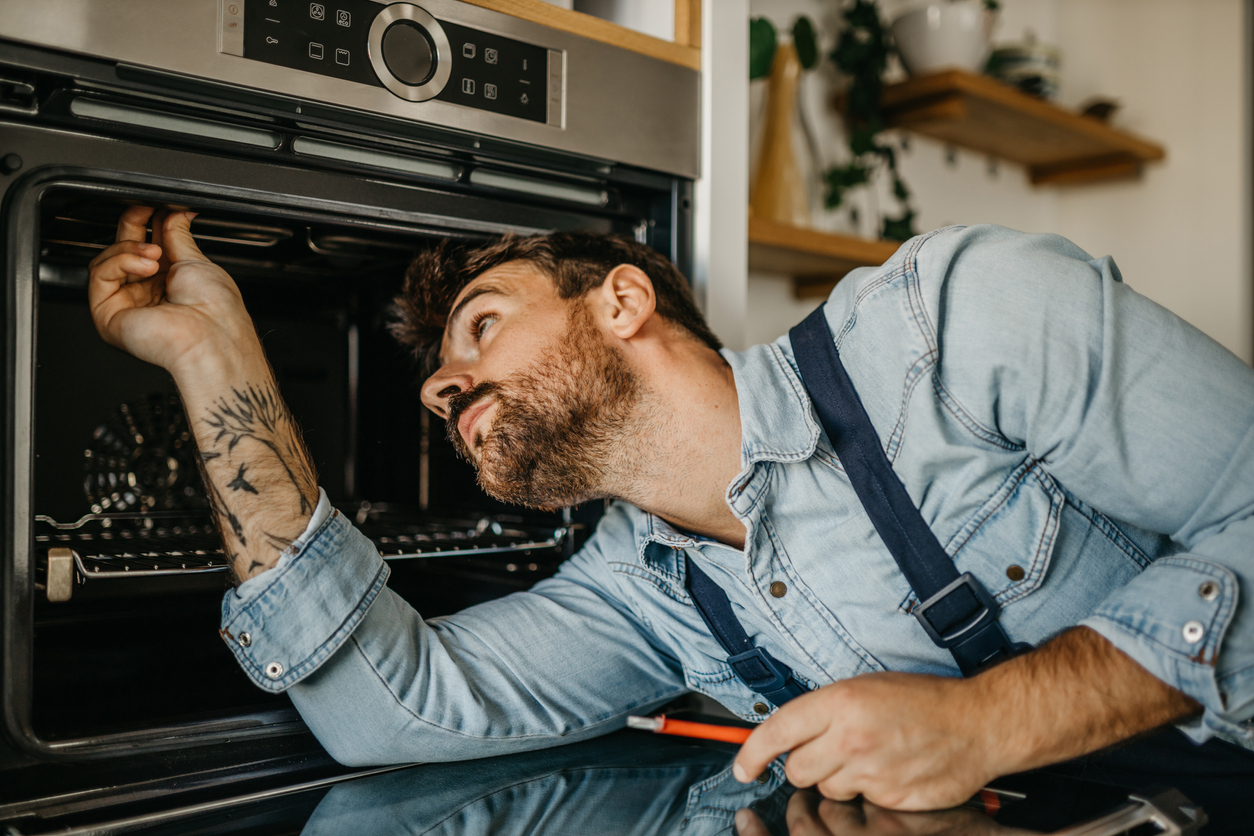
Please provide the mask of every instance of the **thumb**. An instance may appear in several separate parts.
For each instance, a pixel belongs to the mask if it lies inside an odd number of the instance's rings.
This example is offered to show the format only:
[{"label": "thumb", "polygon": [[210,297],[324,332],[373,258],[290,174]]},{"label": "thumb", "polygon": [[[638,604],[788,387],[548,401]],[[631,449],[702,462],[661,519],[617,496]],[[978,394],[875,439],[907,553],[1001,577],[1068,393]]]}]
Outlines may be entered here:
[{"label": "thumb", "polygon": [[190,231],[190,224],[197,214],[193,212],[172,212],[163,219],[161,244],[165,255],[171,265],[182,261],[197,260],[208,260],[198,247]]}]

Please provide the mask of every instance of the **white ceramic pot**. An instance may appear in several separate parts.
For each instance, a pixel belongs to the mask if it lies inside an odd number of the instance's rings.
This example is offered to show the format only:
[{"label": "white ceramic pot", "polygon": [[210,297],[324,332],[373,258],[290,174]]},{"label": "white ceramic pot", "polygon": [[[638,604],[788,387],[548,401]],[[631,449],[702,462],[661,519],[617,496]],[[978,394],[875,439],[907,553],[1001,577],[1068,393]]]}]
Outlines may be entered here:
[{"label": "white ceramic pot", "polygon": [[981,0],[961,0],[957,2],[931,2],[903,13],[893,21],[891,28],[902,61],[911,75],[919,75],[947,69],[962,69],[974,72],[981,71],[988,53],[991,17]]}]

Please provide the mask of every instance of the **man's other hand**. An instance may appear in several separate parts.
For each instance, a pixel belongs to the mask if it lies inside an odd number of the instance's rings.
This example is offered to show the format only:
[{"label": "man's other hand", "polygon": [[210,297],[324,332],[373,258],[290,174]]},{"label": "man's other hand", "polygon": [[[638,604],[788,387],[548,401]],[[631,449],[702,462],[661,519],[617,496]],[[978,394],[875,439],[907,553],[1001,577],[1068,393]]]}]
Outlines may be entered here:
[{"label": "man's other hand", "polygon": [[[93,320],[101,336],[109,343],[177,375],[180,368],[197,355],[237,348],[252,349],[257,338],[238,289],[229,275],[202,254],[189,231],[194,212],[156,212],[150,207],[132,206],[120,216],[116,242],[91,261],[88,297]],[[152,220],[152,243],[146,242],[146,226]]]},{"label": "man's other hand", "polygon": [[862,675],[828,685],[790,701],[754,731],[736,758],[736,778],[747,781],[760,774],[772,760],[788,751],[785,769],[789,782],[798,787],[816,787],[827,798],[847,801],[860,795],[877,804],[899,810],[922,810],[954,807],[976,794],[995,774],[990,771],[989,745],[977,706],[973,704],[965,680],[925,675],[886,672]]},{"label": "man's other hand", "polygon": [[959,805],[996,777],[1078,757],[1195,713],[1201,705],[1164,683],[1092,629],[1082,627],[1068,631],[1035,650],[1009,660],[968,679],[899,673],[872,673],[837,682],[790,701],[755,730],[737,756],[734,771],[740,781],[752,780],[775,758],[789,751],[785,774],[798,787],[815,786],[826,797],[844,801],[860,795],[879,805],[901,810],[937,809]]}]

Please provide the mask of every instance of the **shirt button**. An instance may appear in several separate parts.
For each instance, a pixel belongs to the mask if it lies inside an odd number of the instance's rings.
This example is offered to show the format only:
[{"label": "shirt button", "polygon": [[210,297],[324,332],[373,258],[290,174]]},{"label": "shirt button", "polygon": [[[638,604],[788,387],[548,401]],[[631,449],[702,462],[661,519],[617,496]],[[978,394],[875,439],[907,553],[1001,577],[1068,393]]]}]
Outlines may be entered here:
[{"label": "shirt button", "polygon": [[1195,644],[1202,640],[1204,633],[1204,625],[1199,621],[1193,620],[1186,623],[1183,628],[1182,633],[1184,640],[1190,644]]},{"label": "shirt button", "polygon": [[237,640],[240,646],[246,648],[251,645],[251,635],[247,632],[241,632]]},{"label": "shirt button", "polygon": [[769,713],[770,709],[768,705],[762,702],[757,702],[759,703],[755,703],[753,707],[755,712],[759,714],[765,714]]},{"label": "shirt button", "polygon": [[1206,601],[1213,601],[1218,595],[1220,590],[1219,586],[1216,582],[1207,580],[1199,586],[1198,593],[1201,598]]},{"label": "shirt button", "polygon": [[772,596],[777,598],[781,598],[785,596],[787,592],[787,588],[786,584],[780,581],[775,581],[770,584],[769,590]]},{"label": "shirt button", "polygon": [[1021,581],[1025,576],[1025,570],[1020,565],[1012,565],[1007,568],[1006,573],[1007,577],[1012,581]]},{"label": "shirt button", "polygon": [[277,662],[271,662],[266,665],[264,671],[267,677],[276,680],[280,678],[284,672],[284,668],[282,664]]}]

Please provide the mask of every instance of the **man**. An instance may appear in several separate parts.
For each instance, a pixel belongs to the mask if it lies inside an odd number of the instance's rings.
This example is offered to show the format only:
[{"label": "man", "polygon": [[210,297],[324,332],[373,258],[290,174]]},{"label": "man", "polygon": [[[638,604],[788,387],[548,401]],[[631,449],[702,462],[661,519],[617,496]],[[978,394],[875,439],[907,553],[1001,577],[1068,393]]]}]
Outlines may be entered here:
[{"label": "man", "polygon": [[[287,692],[328,751],[346,763],[456,760],[548,746],[602,734],[690,689],[762,724],[737,756],[736,777],[749,781],[785,751],[789,779],[832,796],[915,810],[958,804],[995,776],[1075,757],[1174,721],[1200,742],[1216,735],[1254,747],[1254,606],[1254,372],[1193,328],[1125,287],[1109,259],[1093,260],[1062,239],[987,227],[945,229],[910,241],[882,268],[854,272],[833,291],[824,315],[894,471],[959,571],[974,574],[998,601],[1005,631],[1037,648],[965,680],[909,613],[916,600],[855,495],[802,387],[789,338],[740,353],[720,352],[676,270],[650,250],[623,240],[574,235],[506,240],[470,252],[438,247],[412,265],[398,307],[397,336],[438,365],[422,392],[491,495],[547,509],[598,497],[617,497],[586,547],[535,589],[428,623],[384,586],[388,572],[372,545],[326,504],[232,279],[197,251],[185,212],[154,218],[153,242],[144,243],[150,210],[135,206],[120,219],[118,241],[93,261],[89,294],[94,319],[105,340],[171,372],[182,394],[239,586],[225,597],[222,636],[259,687]],[[694,565],[724,589],[743,628],[812,690],[777,709],[738,680],[684,587]]]}]

